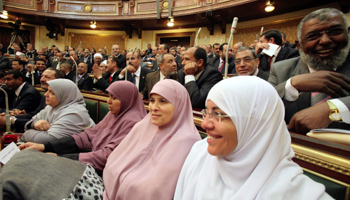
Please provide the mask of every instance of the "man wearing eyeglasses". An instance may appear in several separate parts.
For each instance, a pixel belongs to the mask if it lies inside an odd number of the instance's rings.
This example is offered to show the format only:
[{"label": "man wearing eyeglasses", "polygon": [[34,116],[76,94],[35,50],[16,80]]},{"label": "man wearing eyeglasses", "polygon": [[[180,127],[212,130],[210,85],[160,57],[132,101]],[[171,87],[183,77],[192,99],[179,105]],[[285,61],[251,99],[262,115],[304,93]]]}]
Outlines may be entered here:
[{"label": "man wearing eyeglasses", "polygon": [[300,57],[291,59],[277,63],[273,66],[270,72],[269,82],[274,85],[280,96],[284,101],[286,109],[286,120],[291,130],[301,133],[306,133],[311,129],[327,127],[350,129],[350,115],[349,111],[350,103],[350,68],[349,53],[350,45],[348,31],[347,32],[348,23],[345,16],[341,11],[331,8],[325,8],[313,12],[306,16],[300,23],[298,27],[298,38],[300,46]]},{"label": "man wearing eyeglasses", "polygon": [[236,51],[235,58],[235,62],[234,60],[236,72],[239,75],[244,75],[257,76],[267,81],[270,74],[258,68],[259,63],[260,61],[255,51],[249,47],[241,47]]}]

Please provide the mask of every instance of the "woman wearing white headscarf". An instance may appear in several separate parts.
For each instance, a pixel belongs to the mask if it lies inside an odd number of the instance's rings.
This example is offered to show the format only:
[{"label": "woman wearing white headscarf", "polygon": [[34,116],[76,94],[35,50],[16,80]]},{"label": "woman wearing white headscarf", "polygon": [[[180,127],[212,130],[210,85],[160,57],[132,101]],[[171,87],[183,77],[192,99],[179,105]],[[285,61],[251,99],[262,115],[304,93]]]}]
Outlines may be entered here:
[{"label": "woman wearing white headscarf", "polygon": [[204,118],[202,126],[208,134],[207,138],[196,143],[193,147],[184,164],[178,181],[174,200],[184,199],[199,200],[206,199],[224,200],[233,199],[305,199],[309,200],[316,199],[332,199],[325,191],[325,187],[321,184],[315,182],[304,175],[302,169],[292,161],[294,153],[291,147],[291,139],[284,120],[284,106],[275,89],[267,82],[259,78],[251,76],[241,76],[222,81],[215,85],[209,92],[206,103],[207,109],[202,111]]},{"label": "woman wearing white headscarf", "polygon": [[95,125],[92,119],[91,119],[85,106],[84,99],[76,85],[71,80],[65,79],[57,79],[48,81],[49,86],[48,90],[45,94],[47,106],[30,120],[25,126],[29,130],[26,130],[22,137],[22,141],[27,142],[46,143],[80,132]]}]

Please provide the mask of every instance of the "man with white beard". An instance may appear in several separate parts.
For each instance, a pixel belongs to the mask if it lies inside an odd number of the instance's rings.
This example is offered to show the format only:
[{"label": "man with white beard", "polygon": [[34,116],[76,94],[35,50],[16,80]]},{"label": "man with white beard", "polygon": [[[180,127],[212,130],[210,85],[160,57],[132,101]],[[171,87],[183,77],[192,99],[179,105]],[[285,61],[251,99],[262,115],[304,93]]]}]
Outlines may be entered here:
[{"label": "man with white beard", "polygon": [[300,57],[289,59],[275,64],[270,72],[269,82],[274,85],[280,96],[284,100],[286,111],[286,122],[289,123],[289,129],[299,133],[306,133],[311,129],[327,127],[350,129],[350,114],[349,110],[350,104],[350,70],[349,51],[350,45],[348,31],[348,23],[346,18],[342,12],[336,9],[330,8],[325,8],[313,12],[306,16],[300,23],[298,27],[298,39],[300,43]]}]

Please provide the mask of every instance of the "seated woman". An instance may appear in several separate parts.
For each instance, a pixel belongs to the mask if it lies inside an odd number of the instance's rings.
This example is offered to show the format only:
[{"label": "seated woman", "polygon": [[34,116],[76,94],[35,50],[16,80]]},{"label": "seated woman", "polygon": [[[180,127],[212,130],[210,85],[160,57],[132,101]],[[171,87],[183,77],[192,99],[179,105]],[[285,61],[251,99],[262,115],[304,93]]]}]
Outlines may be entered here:
[{"label": "seated woman", "polygon": [[215,85],[209,92],[206,103],[206,109],[202,111],[203,117],[202,127],[206,130],[208,137],[194,145],[183,166],[177,185],[174,199],[213,199],[217,200],[236,199],[304,199],[310,200],[317,199],[332,199],[325,191],[325,187],[321,184],[315,182],[304,175],[302,169],[292,161],[294,153],[291,147],[291,139],[284,120],[284,106],[275,89],[267,82],[259,78],[251,76],[241,76],[224,80]]},{"label": "seated woman", "polygon": [[[110,154],[120,143],[130,131],[134,125],[147,115],[143,102],[135,85],[127,81],[118,81],[110,85],[107,89],[109,96],[108,104],[110,112],[104,117],[104,119],[95,126],[80,133],[70,136],[45,144],[38,144],[29,142],[18,146],[21,150],[29,148],[46,152],[53,152],[65,157],[77,160],[90,165],[97,170],[101,171],[104,169],[107,159]],[[82,151],[91,149],[91,152],[80,152]]]},{"label": "seated woman", "polygon": [[44,154],[31,150],[20,151],[3,167],[0,178],[3,182],[4,199],[20,199],[24,197],[30,199],[102,199],[102,194],[105,189],[104,199],[172,199],[179,174],[184,161],[193,144],[200,139],[199,134],[193,122],[193,117],[190,99],[187,90],[179,83],[172,80],[164,80],[157,83],[150,94],[151,100],[149,107],[150,113],[135,126],[109,157],[103,173],[103,182],[89,165],[85,165],[79,162]]},{"label": "seated woman", "polygon": [[48,84],[48,90],[45,94],[47,106],[30,120],[26,123],[25,128],[26,130],[21,139],[24,142],[28,142],[45,143],[59,139],[84,130],[85,129],[93,127],[95,124],[88,114],[88,111],[85,106],[84,99],[76,85],[72,81],[65,79],[56,79],[47,82]]}]

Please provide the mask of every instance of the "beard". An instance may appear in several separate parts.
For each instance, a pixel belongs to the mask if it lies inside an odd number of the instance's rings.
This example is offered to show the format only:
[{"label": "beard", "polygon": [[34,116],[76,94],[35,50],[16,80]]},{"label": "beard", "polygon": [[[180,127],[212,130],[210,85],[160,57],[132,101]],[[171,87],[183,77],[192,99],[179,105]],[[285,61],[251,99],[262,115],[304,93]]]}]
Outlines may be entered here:
[{"label": "beard", "polygon": [[329,58],[326,58],[322,59],[318,58],[314,55],[310,55],[306,54],[302,51],[302,48],[299,49],[300,56],[303,61],[310,67],[316,70],[317,71],[323,70],[334,71],[334,69],[339,67],[345,62],[349,52],[350,46],[350,42],[348,42],[347,46],[346,46],[335,54],[335,55]]}]

